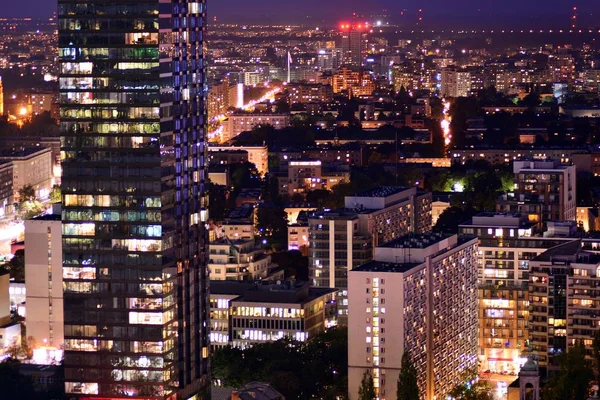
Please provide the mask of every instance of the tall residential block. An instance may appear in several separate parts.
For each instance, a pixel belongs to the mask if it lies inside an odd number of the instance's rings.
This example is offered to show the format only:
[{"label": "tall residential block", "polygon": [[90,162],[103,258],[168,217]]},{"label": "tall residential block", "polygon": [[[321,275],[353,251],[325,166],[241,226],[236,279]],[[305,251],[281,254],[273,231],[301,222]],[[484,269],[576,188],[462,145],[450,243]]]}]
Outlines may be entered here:
[{"label": "tall residential block", "polygon": [[206,5],[204,0],[58,0],[60,116],[62,166],[63,222],[63,258],[65,341],[65,377],[67,397],[74,398],[208,399],[209,367],[207,236],[206,152],[205,67],[203,36],[206,26]]},{"label": "tall residential block", "polygon": [[388,187],[380,187],[355,195],[345,197],[345,208],[318,213],[309,217],[309,276],[314,286],[338,288],[338,314],[340,324],[345,325],[348,312],[347,276],[350,270],[371,260],[373,247],[410,233],[424,233],[431,230],[431,193],[418,191],[414,188]]},{"label": "tall residential block", "polygon": [[[26,295],[26,327],[27,337],[32,337],[35,343],[34,352],[34,359],[36,363],[43,364],[62,359],[62,351],[64,344],[64,333],[62,249],[62,227],[60,210],[58,208],[55,213],[42,216],[25,221],[25,273]],[[83,267],[81,272],[92,271],[94,267]]]},{"label": "tall residential block", "polygon": [[417,234],[402,237],[375,248],[374,260],[348,272],[349,399],[357,400],[362,375],[368,371],[372,374],[377,397],[383,400],[396,398],[397,383],[401,368],[402,355],[407,351],[416,369],[421,398],[429,400],[446,398],[451,389],[462,380],[464,372],[477,366],[477,239],[459,239],[456,235],[430,234]]}]

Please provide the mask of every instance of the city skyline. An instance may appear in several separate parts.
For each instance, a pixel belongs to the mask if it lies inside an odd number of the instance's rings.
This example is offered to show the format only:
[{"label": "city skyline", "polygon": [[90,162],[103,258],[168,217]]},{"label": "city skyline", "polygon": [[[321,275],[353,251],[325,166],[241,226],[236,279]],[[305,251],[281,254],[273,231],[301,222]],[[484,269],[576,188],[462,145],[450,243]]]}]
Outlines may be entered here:
[{"label": "city skyline", "polygon": [[[595,20],[600,11],[600,3],[593,0],[582,0],[568,4],[559,0],[539,1],[523,3],[517,0],[510,0],[500,3],[474,5],[471,0],[458,0],[450,4],[441,0],[427,0],[412,4],[407,2],[399,4],[391,0],[376,0],[366,5],[360,2],[350,3],[340,0],[330,0],[324,4],[315,0],[304,0],[301,5],[291,8],[289,4],[271,0],[259,0],[250,4],[241,0],[231,0],[227,2],[215,2],[208,5],[208,15],[211,23],[216,16],[217,21],[248,23],[262,22],[267,23],[279,22],[284,23],[330,23],[334,25],[339,21],[349,18],[355,13],[362,16],[388,15],[392,22],[405,23],[409,24],[417,20],[417,12],[421,8],[424,25],[439,27],[470,27],[486,23],[496,27],[529,24],[539,27],[555,28],[568,24],[573,5],[578,7],[578,18],[582,26],[590,27],[595,26]],[[56,12],[56,3],[42,0],[26,0],[5,5],[3,12],[5,18],[22,17],[45,18]]]}]

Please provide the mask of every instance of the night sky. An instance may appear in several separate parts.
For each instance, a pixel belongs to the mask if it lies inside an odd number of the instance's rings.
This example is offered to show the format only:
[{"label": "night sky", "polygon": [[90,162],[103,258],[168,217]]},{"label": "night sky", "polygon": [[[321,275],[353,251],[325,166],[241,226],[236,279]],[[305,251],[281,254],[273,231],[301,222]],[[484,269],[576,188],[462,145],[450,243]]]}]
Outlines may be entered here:
[{"label": "night sky", "polygon": [[[306,16],[311,16],[313,21],[340,21],[356,12],[367,14],[376,14],[386,8],[391,15],[399,16],[400,11],[405,8],[413,15],[418,7],[422,8],[425,21],[430,24],[459,24],[464,21],[480,21],[487,20],[496,24],[509,24],[517,22],[523,23],[535,21],[539,24],[566,25],[573,5],[578,5],[581,26],[598,25],[597,21],[600,14],[600,0],[482,0],[478,2],[474,0],[421,0],[417,1],[395,0],[222,0],[209,0],[208,6],[210,17],[215,16],[222,21],[243,21],[254,22],[262,20],[268,21],[297,22],[307,21]],[[0,17],[48,17],[56,8],[56,0],[1,0]]]}]

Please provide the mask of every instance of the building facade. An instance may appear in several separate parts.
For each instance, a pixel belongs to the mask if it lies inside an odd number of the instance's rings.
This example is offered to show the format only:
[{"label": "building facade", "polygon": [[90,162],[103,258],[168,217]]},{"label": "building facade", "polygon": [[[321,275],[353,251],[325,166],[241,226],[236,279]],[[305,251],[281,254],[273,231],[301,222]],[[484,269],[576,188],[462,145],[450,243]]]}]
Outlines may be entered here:
[{"label": "building facade", "polygon": [[205,67],[203,36],[206,24],[206,6],[204,0],[152,0],[142,3],[133,0],[91,1],[60,0],[58,4],[59,74],[61,130],[63,217],[63,262],[65,337],[65,381],[67,397],[83,399],[96,398],[206,399],[209,395],[209,364],[207,236],[206,154]]},{"label": "building facade", "polygon": [[268,281],[257,283],[211,281],[211,346],[215,348],[230,344],[236,347],[247,347],[255,344],[273,341],[286,337],[300,341],[304,341],[334,325],[336,313],[335,289],[309,287],[307,282],[287,281]]},{"label": "building facade", "polygon": [[530,221],[541,224],[551,221],[575,221],[577,208],[576,195],[576,168],[572,165],[562,165],[557,161],[514,161],[513,168],[515,175],[515,191],[503,195],[498,199],[496,208],[498,212],[527,214]]},{"label": "building facade", "polygon": [[460,240],[456,235],[422,234],[402,237],[375,249],[374,260],[350,271],[348,288],[349,308],[348,326],[349,330],[349,400],[358,399],[358,392],[362,376],[366,371],[371,371],[378,399],[396,399],[397,382],[400,372],[402,355],[407,351],[417,371],[419,390],[422,398],[429,400],[445,398],[455,385],[462,381],[464,372],[477,366],[477,239]]},{"label": "building facade", "polygon": [[[62,231],[61,214],[60,212],[25,221],[25,249],[26,319],[27,335],[35,340],[34,357],[37,363],[45,363],[56,360],[60,361],[64,344],[64,320],[62,250]],[[74,269],[67,269],[63,271],[68,275],[87,278],[94,267],[83,267]]]}]

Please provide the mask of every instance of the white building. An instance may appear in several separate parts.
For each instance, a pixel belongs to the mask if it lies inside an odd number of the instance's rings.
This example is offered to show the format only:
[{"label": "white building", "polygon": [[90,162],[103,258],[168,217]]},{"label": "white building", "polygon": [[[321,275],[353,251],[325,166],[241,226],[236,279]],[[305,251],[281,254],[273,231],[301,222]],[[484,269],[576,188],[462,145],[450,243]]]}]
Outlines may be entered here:
[{"label": "white building", "polygon": [[52,152],[50,148],[28,148],[22,151],[5,151],[0,154],[0,160],[12,161],[13,167],[13,189],[15,198],[18,198],[18,191],[25,186],[30,185],[35,189],[36,197],[43,199],[47,199],[52,188],[54,172],[53,165]]},{"label": "white building", "polygon": [[441,93],[443,97],[465,97],[469,96],[471,88],[471,78],[469,72],[457,70],[453,68],[448,68],[441,71]]},{"label": "white building", "polygon": [[402,237],[375,249],[374,260],[350,271],[348,275],[349,400],[358,399],[358,392],[363,373],[371,370],[379,400],[395,399],[403,352],[408,352],[417,371],[419,387],[423,400],[445,399],[449,391],[462,380],[464,371],[477,366],[477,335],[478,331],[477,296],[477,239],[459,240],[456,235],[422,234]]},{"label": "white building", "polygon": [[243,114],[235,114],[229,115],[227,120],[223,122],[224,128],[223,135],[222,137],[224,142],[228,141],[245,131],[250,131],[255,127],[259,125],[270,125],[277,129],[288,127],[290,123],[290,114],[284,114],[252,113],[245,113]]},{"label": "white building", "polygon": [[34,338],[36,345],[33,356],[41,363],[48,356],[54,360],[54,352],[58,351],[64,345],[63,283],[63,273],[66,278],[82,278],[87,275],[91,277],[95,273],[95,268],[82,266],[62,269],[62,226],[60,212],[54,214],[42,216],[34,219],[25,221],[25,264],[26,298],[26,315],[27,335]]}]

